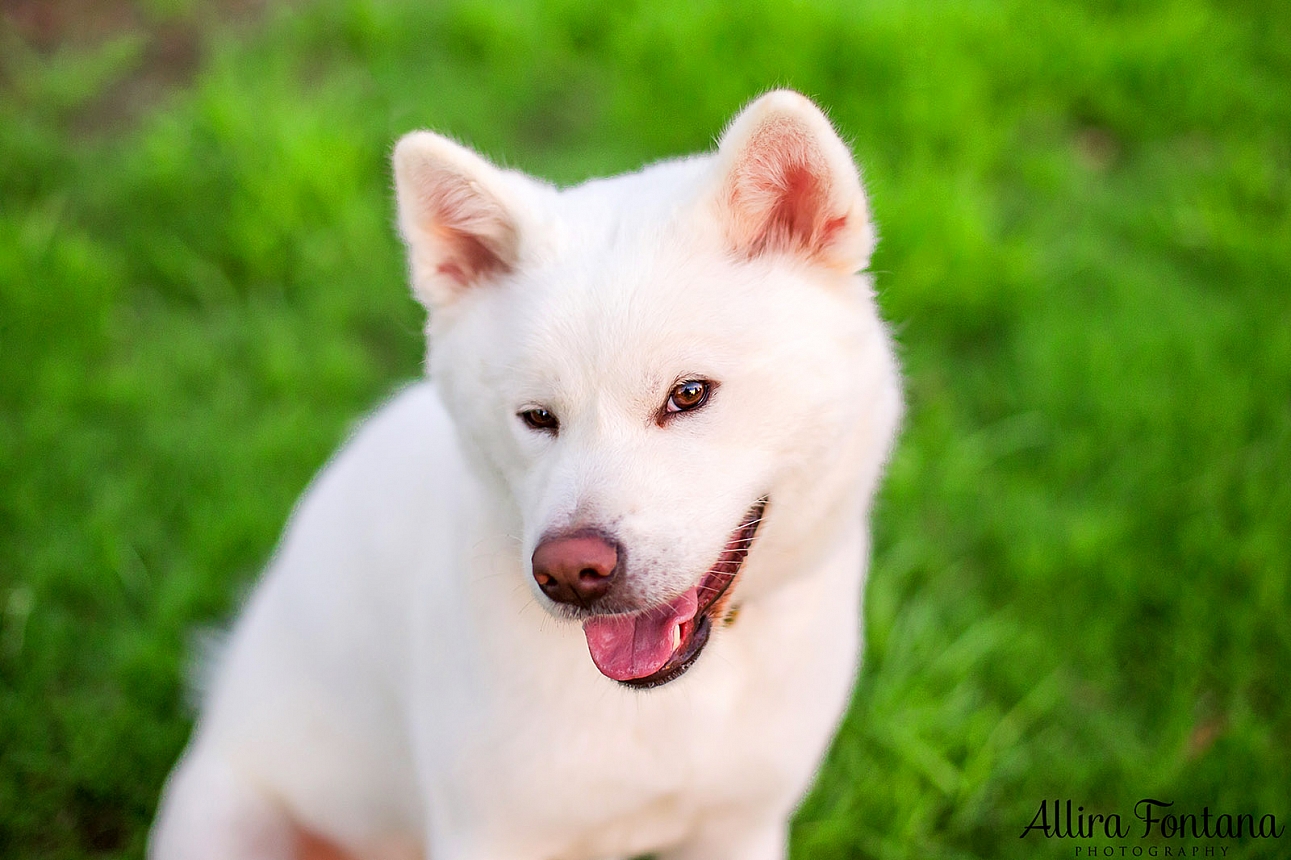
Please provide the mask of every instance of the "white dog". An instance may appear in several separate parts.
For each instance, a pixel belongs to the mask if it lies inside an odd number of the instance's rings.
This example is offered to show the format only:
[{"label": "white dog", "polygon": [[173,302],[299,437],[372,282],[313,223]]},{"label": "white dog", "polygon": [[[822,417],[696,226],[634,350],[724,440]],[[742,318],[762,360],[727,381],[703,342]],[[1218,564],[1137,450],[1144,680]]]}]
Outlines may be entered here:
[{"label": "white dog", "polygon": [[430,860],[603,860],[655,853],[668,860],[770,860],[786,856],[788,819],[810,785],[848,701],[858,662],[861,594],[868,553],[868,510],[902,410],[898,369],[865,274],[875,237],[855,163],[827,120],[804,96],[782,90],[758,98],[731,123],[716,152],[562,190],[497,166],[428,131],[407,134],[393,152],[399,214],[416,295],[429,307],[429,381],[408,388],[368,421],[318,477],[300,503],[274,561],[232,632],[189,748],[168,782],[149,850],[154,860],[332,857],[424,857]]}]

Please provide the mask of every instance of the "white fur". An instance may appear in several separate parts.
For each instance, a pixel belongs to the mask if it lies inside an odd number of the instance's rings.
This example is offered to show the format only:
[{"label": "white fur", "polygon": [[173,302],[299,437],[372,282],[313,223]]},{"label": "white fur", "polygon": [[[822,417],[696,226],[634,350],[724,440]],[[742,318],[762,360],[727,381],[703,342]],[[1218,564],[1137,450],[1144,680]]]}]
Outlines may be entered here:
[{"label": "white fur", "polygon": [[[307,831],[360,858],[424,856],[433,860],[610,860],[655,851],[668,860],[771,860],[785,857],[787,821],[811,782],[848,700],[857,667],[869,505],[899,419],[898,371],[865,274],[874,234],[853,160],[817,108],[798,94],[777,91],[760,98],[737,118],[716,152],[562,190],[495,167],[443,137],[420,131],[401,140],[394,157],[401,220],[415,292],[429,307],[430,381],[410,386],[369,419],[318,477],[298,506],[274,561],[235,628],[190,746],[168,782],[149,850],[153,860],[290,858]],[[545,532],[588,524],[616,534],[627,554],[626,584],[642,605],[665,601],[697,583],[754,501],[766,494],[770,507],[732,594],[739,617],[716,629],[694,668],[675,681],[645,692],[620,686],[597,672],[579,625],[560,617],[532,580],[529,559]],[[691,377],[720,382],[706,407],[663,424],[653,419],[675,382]],[[516,414],[540,405],[562,422],[556,437],[528,428]]]}]

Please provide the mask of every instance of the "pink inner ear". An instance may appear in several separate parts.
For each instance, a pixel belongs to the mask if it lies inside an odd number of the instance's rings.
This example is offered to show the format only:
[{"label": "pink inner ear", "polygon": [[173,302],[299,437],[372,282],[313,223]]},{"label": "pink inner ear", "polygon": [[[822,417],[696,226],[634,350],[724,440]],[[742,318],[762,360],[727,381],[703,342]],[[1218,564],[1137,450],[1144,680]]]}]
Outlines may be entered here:
[{"label": "pink inner ear", "polygon": [[487,277],[510,271],[516,237],[514,227],[501,207],[469,179],[453,173],[443,172],[423,183],[421,230],[436,242],[438,261],[434,271],[461,286],[469,285]]},{"label": "pink inner ear", "polygon": [[451,279],[463,287],[491,275],[501,274],[510,270],[510,266],[496,253],[489,248],[480,236],[440,226],[435,229],[447,251],[437,268],[438,273]]},{"label": "pink inner ear", "polygon": [[732,172],[727,196],[733,238],[738,248],[750,258],[769,252],[792,252],[814,257],[824,257],[831,241],[847,222],[847,214],[836,215],[830,212],[830,173],[824,155],[805,130],[791,123],[773,121],[758,129],[746,146]]}]

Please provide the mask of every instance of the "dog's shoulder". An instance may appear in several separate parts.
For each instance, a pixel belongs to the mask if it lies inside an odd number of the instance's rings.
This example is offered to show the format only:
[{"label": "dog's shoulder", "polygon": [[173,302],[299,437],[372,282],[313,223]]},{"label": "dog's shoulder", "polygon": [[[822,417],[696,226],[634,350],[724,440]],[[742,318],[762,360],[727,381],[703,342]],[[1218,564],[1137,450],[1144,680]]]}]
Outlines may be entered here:
[{"label": "dog's shoulder", "polygon": [[319,473],[299,501],[278,554],[278,561],[291,563],[300,555],[361,559],[383,559],[393,566],[410,561],[417,548],[409,541],[424,530],[423,523],[436,521],[443,509],[451,508],[465,479],[455,430],[432,384],[424,380],[401,389],[353,429],[347,441]]},{"label": "dog's shoulder", "polygon": [[320,474],[316,482],[321,485],[331,482],[346,483],[351,492],[369,487],[386,495],[401,485],[420,482],[440,471],[455,456],[456,438],[452,423],[431,383],[424,380],[403,387],[353,428],[347,440]]}]

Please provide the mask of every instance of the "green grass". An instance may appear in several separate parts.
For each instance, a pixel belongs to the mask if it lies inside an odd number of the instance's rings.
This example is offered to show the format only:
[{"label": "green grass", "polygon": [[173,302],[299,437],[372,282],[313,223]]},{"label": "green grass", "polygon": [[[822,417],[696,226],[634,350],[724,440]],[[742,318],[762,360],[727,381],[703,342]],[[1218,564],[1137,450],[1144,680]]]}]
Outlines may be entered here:
[{"label": "green grass", "polygon": [[[105,98],[147,58],[138,38],[45,57],[5,32],[0,73],[0,856],[20,858],[138,857],[161,783],[190,729],[182,678],[196,629],[226,620],[266,559],[294,499],[354,421],[420,367],[420,314],[408,294],[394,232],[386,157],[397,134],[422,125],[450,132],[507,163],[565,182],[708,146],[731,112],[760,90],[785,83],[817,97],[855,145],[884,237],[874,264],[885,313],[898,329],[912,409],[878,508],[862,683],[837,744],[793,831],[795,858],[1070,858],[1084,841],[1018,837],[1045,797],[1125,815],[1142,796],[1291,821],[1291,12],[1287,3],[788,2],[394,2],[319,0],[238,31],[210,30],[196,81],[118,123],[104,123]],[[1291,830],[1281,840],[1226,843],[1229,858],[1291,856]],[[152,3],[153,15],[192,15],[191,3]]]}]

